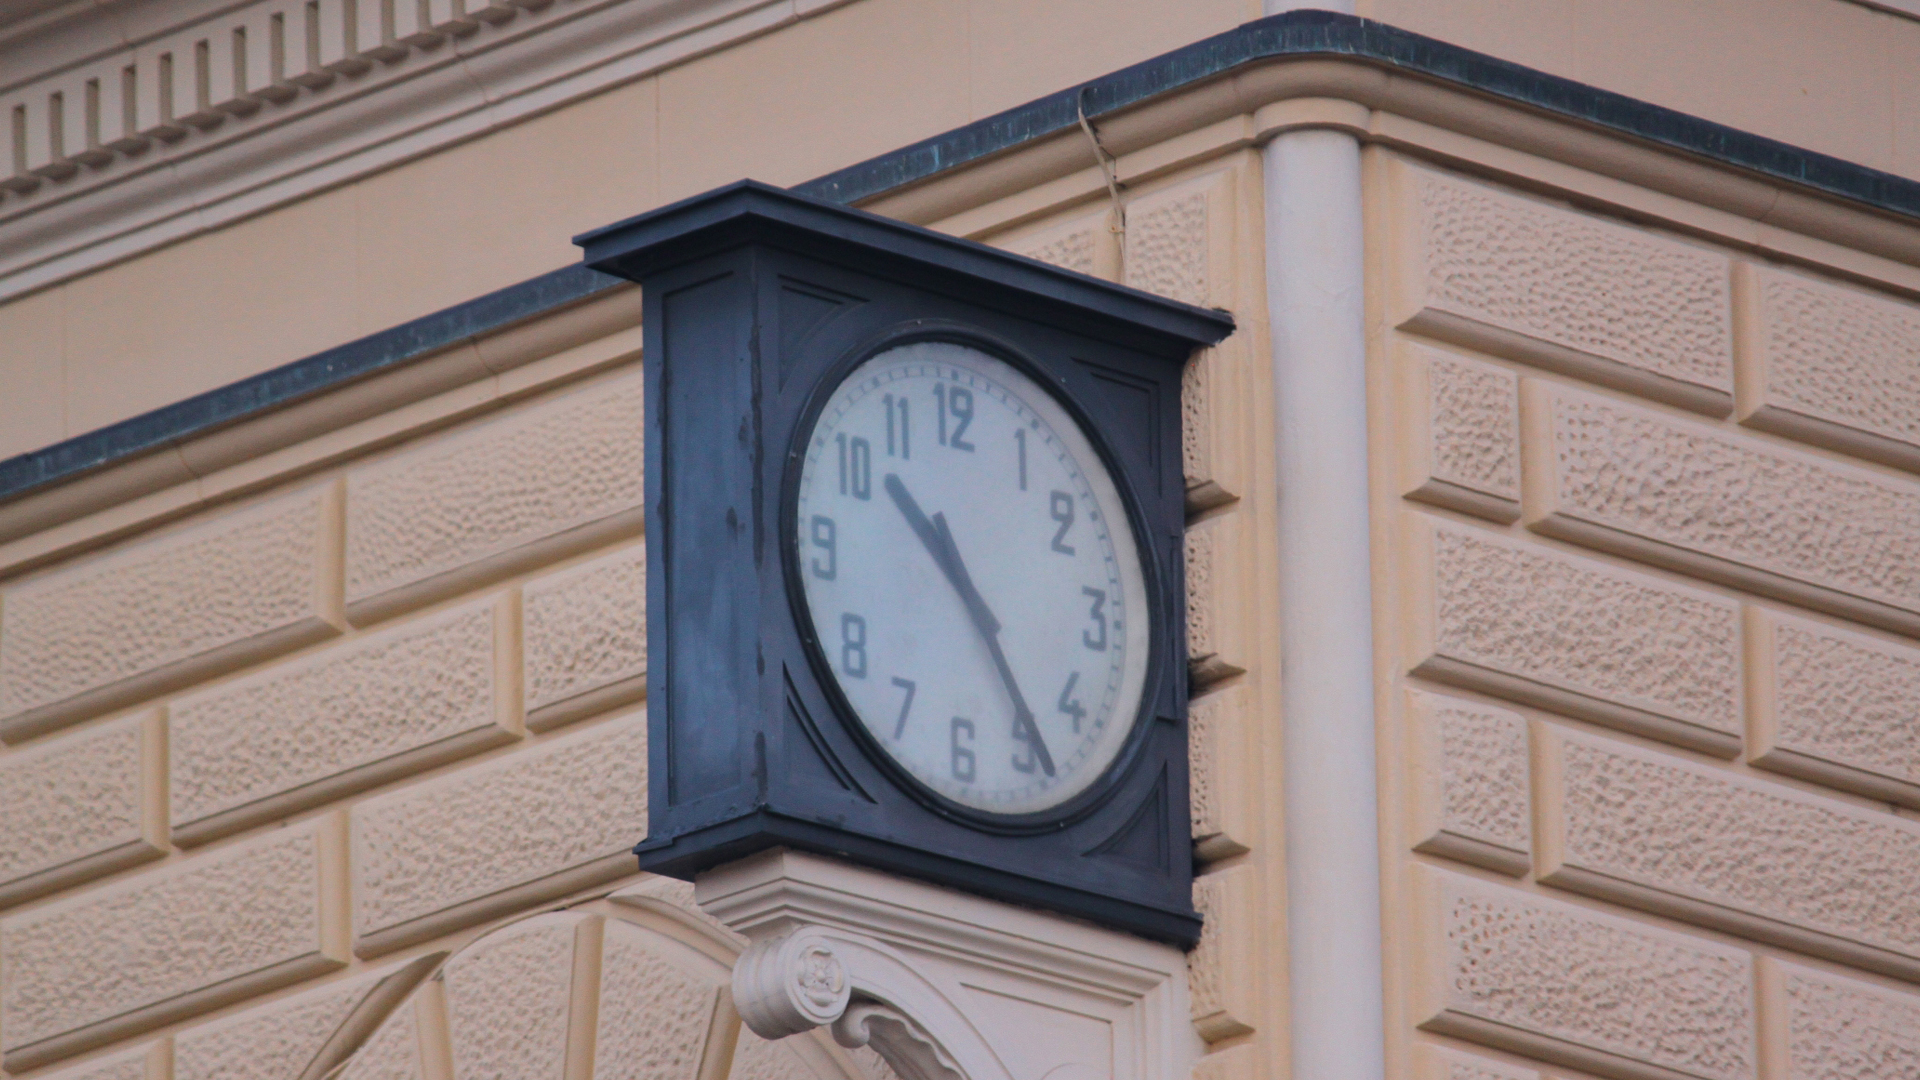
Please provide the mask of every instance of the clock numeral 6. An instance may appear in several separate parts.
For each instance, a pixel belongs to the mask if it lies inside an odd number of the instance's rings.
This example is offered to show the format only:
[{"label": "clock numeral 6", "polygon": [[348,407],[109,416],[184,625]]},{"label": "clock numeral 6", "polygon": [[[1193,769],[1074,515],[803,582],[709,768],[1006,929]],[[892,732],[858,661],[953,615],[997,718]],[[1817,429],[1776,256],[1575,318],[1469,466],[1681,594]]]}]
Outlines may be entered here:
[{"label": "clock numeral 6", "polygon": [[843,615],[841,622],[842,636],[842,667],[845,674],[852,677],[864,678],[867,673],[867,626],[863,617],[851,613]]},{"label": "clock numeral 6", "polygon": [[812,561],[812,571],[816,577],[825,580],[835,580],[837,572],[836,525],[834,520],[823,515],[814,515],[811,520],[812,543],[826,552],[826,561],[824,565],[818,557]]},{"label": "clock numeral 6", "polygon": [[1098,632],[1097,636],[1093,630],[1083,630],[1083,644],[1089,649],[1096,651],[1106,651],[1108,644],[1107,620],[1104,611],[1107,594],[1104,590],[1083,586],[1082,593],[1092,599],[1089,614]]},{"label": "clock numeral 6", "polygon": [[957,716],[952,719],[950,730],[951,760],[951,772],[955,779],[964,782],[973,782],[976,774],[976,755],[970,746],[961,746],[963,734],[967,743],[972,744],[975,732],[974,722]]}]

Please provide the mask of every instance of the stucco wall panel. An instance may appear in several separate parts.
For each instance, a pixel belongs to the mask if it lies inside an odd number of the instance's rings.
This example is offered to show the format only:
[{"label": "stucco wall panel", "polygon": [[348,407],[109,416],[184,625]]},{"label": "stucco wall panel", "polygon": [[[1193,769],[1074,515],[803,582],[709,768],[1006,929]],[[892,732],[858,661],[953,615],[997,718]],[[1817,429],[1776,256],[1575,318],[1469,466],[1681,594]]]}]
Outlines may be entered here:
[{"label": "stucco wall panel", "polygon": [[1762,966],[1762,991],[1770,1011],[1775,1013],[1772,1033],[1783,1080],[1903,1080],[1920,1074],[1920,995],[1899,993],[1884,987],[1770,959]]},{"label": "stucco wall panel", "polygon": [[176,840],[192,844],[518,737],[519,719],[512,678],[499,654],[512,651],[511,598],[498,597],[420,619],[179,700],[170,707],[172,816]]},{"label": "stucco wall panel", "polygon": [[1920,980],[1920,894],[1913,889],[1914,867],[1920,867],[1920,823],[1826,799],[1608,740],[1582,737],[1542,724],[1536,731],[1536,775],[1541,801],[1538,872],[1541,880],[1595,896],[1901,977]]},{"label": "stucco wall panel", "polygon": [[162,1039],[157,1043],[93,1060],[82,1065],[48,1074],[45,1080],[170,1080],[168,1065],[170,1058],[169,1040]]},{"label": "stucco wall panel", "polygon": [[1250,565],[1251,520],[1248,514],[1227,513],[1191,525],[1185,533],[1186,627],[1190,681],[1196,691],[1247,670],[1259,628],[1249,625]]},{"label": "stucco wall panel", "polygon": [[[419,1014],[428,992],[423,993],[404,1003],[375,1031],[341,1071],[337,1080],[425,1080],[423,1041]],[[429,986],[436,1004],[442,998],[438,991]],[[444,1020],[435,1026],[444,1030]]]},{"label": "stucco wall panel", "polygon": [[1462,699],[1415,691],[1407,699],[1408,745],[1413,749],[1410,800],[1415,850],[1450,857],[1517,876],[1528,869],[1530,845],[1527,726],[1523,717],[1512,711]]},{"label": "stucco wall panel", "polygon": [[166,840],[165,808],[162,804],[165,729],[158,713],[144,713],[62,737],[14,754],[0,756],[0,822],[4,822],[4,840],[0,842],[0,907],[164,855]]},{"label": "stucco wall panel", "polygon": [[357,622],[369,621],[496,575],[640,528],[644,478],[641,380],[630,374],[493,418],[350,473],[347,478],[346,593],[348,614]]},{"label": "stucco wall panel", "polygon": [[491,934],[450,960],[443,974],[455,1076],[509,1080],[561,1080],[566,1057],[577,936],[584,925],[596,918],[566,912],[535,917]]},{"label": "stucco wall panel", "polygon": [[1907,633],[1920,633],[1920,485],[1605,398],[1530,380],[1522,390],[1526,439],[1526,519],[1539,532],[1610,550]]},{"label": "stucco wall panel", "polygon": [[1741,724],[1740,625],[1738,605],[1723,598],[1522,541],[1421,517],[1411,522],[1413,535],[1408,561],[1415,608],[1408,622],[1414,673],[1725,756],[1738,752]]},{"label": "stucco wall panel", "polygon": [[1756,1075],[1752,958],[1745,952],[1455,874],[1420,867],[1417,872],[1421,927],[1417,1015],[1424,1029],[1625,1080],[1690,1077],[1706,1080],[1745,1080]]},{"label": "stucco wall panel", "polygon": [[629,848],[647,833],[644,801],[637,796],[647,790],[645,716],[635,714],[365,801],[352,809],[357,951],[369,956],[522,906],[635,871]]},{"label": "stucco wall panel", "polygon": [[1741,275],[1748,321],[1739,380],[1739,414],[1745,423],[1911,469],[1920,469],[1920,364],[1920,305],[1770,267],[1746,266]]},{"label": "stucco wall panel", "polygon": [[0,921],[0,1038],[4,1038],[5,1067],[16,1072],[103,1042],[338,967],[345,962],[344,850],[337,816],[329,816]]},{"label": "stucco wall panel", "polygon": [[1422,168],[1399,165],[1400,209],[1405,220],[1394,324],[1408,329],[1627,388],[1716,416],[1732,411],[1731,262],[1718,252]]},{"label": "stucco wall panel", "polygon": [[1538,1070],[1480,1056],[1432,1046],[1422,1046],[1416,1056],[1416,1076],[1421,1080],[1539,1080],[1540,1076]]},{"label": "stucco wall panel", "polygon": [[1499,366],[1432,349],[1408,345],[1398,367],[1405,431],[1406,486],[1408,497],[1505,524],[1520,517],[1519,378],[1511,371]]},{"label": "stucco wall panel", "polygon": [[429,956],[425,961],[408,964],[402,973],[389,970],[336,982],[178,1033],[173,1037],[174,1059],[172,1080],[258,1080],[263,1077],[296,1080],[323,1073],[344,1058],[353,1045],[339,1046],[345,1028],[358,1027],[361,1038],[383,1017],[393,998],[412,986],[437,957]]},{"label": "stucco wall panel", "polygon": [[1253,956],[1233,943],[1252,937],[1259,919],[1258,885],[1252,868],[1234,865],[1196,878],[1193,893],[1195,909],[1204,917],[1200,942],[1188,955],[1191,1018],[1196,1032],[1209,1043],[1252,1032],[1258,1015],[1259,967]]},{"label": "stucco wall panel", "polygon": [[730,1029],[719,1034],[730,1037],[740,1023],[722,1003],[724,974],[717,964],[697,963],[704,973],[691,970],[701,958],[670,959],[665,953],[674,947],[659,937],[623,923],[607,923],[599,988],[599,1003],[593,1074],[599,1080],[699,1080],[719,1062],[707,1060],[713,1026],[720,1023]]},{"label": "stucco wall panel", "polygon": [[644,545],[637,545],[527,583],[522,590],[526,708],[528,726],[543,730],[602,709],[630,702],[645,694],[647,628]]},{"label": "stucco wall panel", "polygon": [[330,483],[302,490],[22,582],[0,591],[0,737],[17,740],[191,679],[210,675],[336,633],[342,625],[338,612],[337,491]]},{"label": "stucco wall panel", "polygon": [[1813,621],[1752,607],[1748,619],[1751,742],[1748,754],[1755,765],[1919,809],[1920,803],[1920,649]]},{"label": "stucco wall panel", "polygon": [[1206,863],[1249,851],[1253,834],[1252,805],[1260,771],[1247,750],[1247,727],[1252,721],[1252,691],[1239,685],[1229,685],[1189,701],[1188,720],[1190,811],[1195,857]]}]

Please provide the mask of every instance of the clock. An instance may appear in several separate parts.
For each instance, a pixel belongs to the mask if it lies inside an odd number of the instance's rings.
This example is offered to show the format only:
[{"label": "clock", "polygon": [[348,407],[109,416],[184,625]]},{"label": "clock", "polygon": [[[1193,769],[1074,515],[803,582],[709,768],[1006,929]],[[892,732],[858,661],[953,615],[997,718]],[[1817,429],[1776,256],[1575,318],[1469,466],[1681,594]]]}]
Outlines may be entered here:
[{"label": "clock", "polygon": [[1088,796],[1128,744],[1137,724],[1150,646],[1147,588],[1129,513],[1101,456],[1082,427],[1053,395],[1007,360],[965,340],[933,339],[894,344],[857,365],[829,395],[803,451],[793,538],[811,631],[825,669],[870,743],[926,794],[957,809],[1010,818],[1054,815]]},{"label": "clock", "polygon": [[744,181],[579,237],[589,267],[642,285],[646,390],[648,774],[640,868],[684,878],[776,846],[815,852],[1180,944],[1197,941],[1188,817],[1180,384],[1191,352],[1231,332],[1231,316],[1166,300],[938,233]]}]

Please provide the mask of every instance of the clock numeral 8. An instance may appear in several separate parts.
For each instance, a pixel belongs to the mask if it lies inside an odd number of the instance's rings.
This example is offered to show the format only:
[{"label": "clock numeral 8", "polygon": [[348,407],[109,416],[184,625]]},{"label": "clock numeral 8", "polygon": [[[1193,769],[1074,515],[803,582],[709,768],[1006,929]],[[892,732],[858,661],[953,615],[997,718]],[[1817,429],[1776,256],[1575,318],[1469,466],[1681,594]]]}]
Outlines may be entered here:
[{"label": "clock numeral 8", "polygon": [[976,754],[969,746],[961,746],[962,732],[970,745],[976,730],[971,720],[955,716],[952,720],[950,730],[951,760],[951,771],[955,780],[972,783],[976,774]]},{"label": "clock numeral 8", "polygon": [[863,617],[851,613],[843,615],[841,622],[842,636],[842,666],[844,673],[852,677],[864,678],[867,673],[867,626]]}]

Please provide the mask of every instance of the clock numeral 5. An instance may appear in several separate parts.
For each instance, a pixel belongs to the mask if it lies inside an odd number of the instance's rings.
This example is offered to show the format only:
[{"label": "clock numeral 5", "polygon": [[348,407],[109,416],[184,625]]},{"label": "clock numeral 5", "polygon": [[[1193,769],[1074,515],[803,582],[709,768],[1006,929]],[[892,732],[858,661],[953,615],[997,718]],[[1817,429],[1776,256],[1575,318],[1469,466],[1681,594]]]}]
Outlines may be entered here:
[{"label": "clock numeral 5", "polygon": [[1089,614],[1098,632],[1097,636],[1093,630],[1083,630],[1083,644],[1088,648],[1095,651],[1106,651],[1108,644],[1107,620],[1104,611],[1107,595],[1106,591],[1090,587],[1082,587],[1082,593],[1092,599]]},{"label": "clock numeral 5", "polygon": [[950,728],[951,772],[955,779],[964,782],[973,782],[976,774],[976,755],[970,746],[961,746],[963,733],[967,743],[971,745],[975,732],[974,722],[957,716],[952,719]]},{"label": "clock numeral 5", "polygon": [[835,580],[837,573],[837,553],[836,526],[834,520],[823,515],[814,515],[811,520],[812,543],[826,552],[826,561],[823,565],[819,557],[812,560],[812,571],[816,577],[825,580]]},{"label": "clock numeral 5", "polygon": [[851,613],[843,615],[841,622],[842,636],[842,667],[845,674],[852,677],[864,678],[867,673],[867,626],[863,617]]}]

